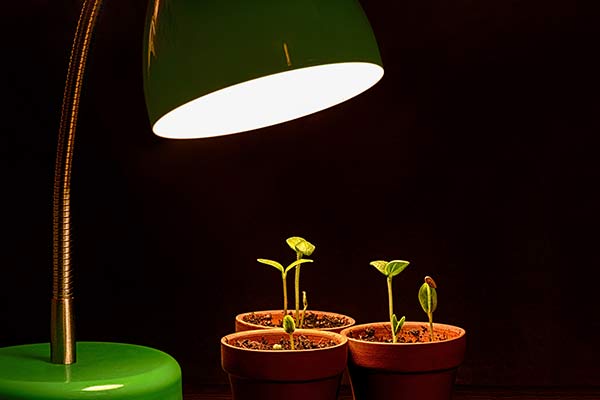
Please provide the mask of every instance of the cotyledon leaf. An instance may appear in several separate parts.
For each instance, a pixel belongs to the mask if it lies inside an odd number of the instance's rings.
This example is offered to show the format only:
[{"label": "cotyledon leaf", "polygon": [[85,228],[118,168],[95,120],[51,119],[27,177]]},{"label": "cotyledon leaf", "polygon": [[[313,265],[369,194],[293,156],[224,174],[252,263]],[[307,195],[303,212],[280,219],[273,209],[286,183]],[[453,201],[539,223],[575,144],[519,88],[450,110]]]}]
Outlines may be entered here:
[{"label": "cotyledon leaf", "polygon": [[286,242],[290,248],[296,252],[300,252],[304,256],[309,256],[315,251],[315,246],[303,238],[295,236],[287,239],[286,238]]},{"label": "cotyledon leaf", "polygon": [[306,240],[301,237],[298,237],[294,236],[287,239],[286,238],[286,242],[291,249],[295,251],[296,249],[296,245],[301,242]]},{"label": "cotyledon leaf", "polygon": [[292,334],[295,330],[295,324],[293,319],[290,315],[286,315],[283,320],[283,327],[284,331],[288,334]]},{"label": "cotyledon leaf", "polygon": [[420,287],[418,295],[421,306],[426,313],[432,313],[436,310],[437,306],[437,293],[435,288],[430,286],[428,283],[422,283],[424,284]]},{"label": "cotyledon leaf", "polygon": [[284,267],[278,262],[272,260],[266,259],[257,259],[258,262],[264,264],[274,267],[283,273],[284,271]]},{"label": "cotyledon leaf", "polygon": [[378,271],[387,276],[386,265],[387,267],[388,262],[386,261],[380,260],[376,260],[378,261],[374,261],[370,262],[370,265],[375,267]]},{"label": "cotyledon leaf", "polygon": [[313,262],[313,260],[311,259],[301,259],[293,262],[285,268],[285,270],[286,274],[289,270],[297,266],[298,265],[305,263]]},{"label": "cotyledon leaf", "polygon": [[315,246],[309,242],[305,240],[295,245],[296,252],[297,251],[301,253],[305,256],[309,256],[314,252],[315,248]]},{"label": "cotyledon leaf", "polygon": [[403,271],[410,263],[410,262],[402,260],[394,260],[387,263],[385,270],[386,270],[386,272],[387,276],[392,277],[397,275]]},{"label": "cotyledon leaf", "polygon": [[405,316],[403,316],[399,321],[397,318],[395,314],[393,314],[392,317],[392,327],[393,335],[395,335],[396,336],[401,329],[405,321]]}]

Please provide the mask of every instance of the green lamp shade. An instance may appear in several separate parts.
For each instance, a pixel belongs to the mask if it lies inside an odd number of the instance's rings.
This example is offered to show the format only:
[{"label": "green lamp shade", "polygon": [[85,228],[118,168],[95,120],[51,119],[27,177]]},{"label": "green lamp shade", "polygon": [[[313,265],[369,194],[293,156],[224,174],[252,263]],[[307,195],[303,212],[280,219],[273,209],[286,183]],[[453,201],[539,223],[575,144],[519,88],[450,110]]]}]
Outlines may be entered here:
[{"label": "green lamp shade", "polygon": [[376,40],[358,0],[300,0],[282,1],[260,0],[152,0],[149,5],[145,35],[144,58],[144,86],[148,111],[153,130],[159,136],[171,138],[197,138],[230,134],[270,126],[316,112],[340,103],[370,88],[384,75]]},{"label": "green lamp shade", "polygon": [[49,360],[49,343],[17,346],[0,349],[0,400],[76,400],[80,399],[127,400],[182,400],[182,388],[180,367],[174,359],[165,353],[143,346],[115,343],[91,342],[77,342],[78,362],[71,365],[52,364]]}]

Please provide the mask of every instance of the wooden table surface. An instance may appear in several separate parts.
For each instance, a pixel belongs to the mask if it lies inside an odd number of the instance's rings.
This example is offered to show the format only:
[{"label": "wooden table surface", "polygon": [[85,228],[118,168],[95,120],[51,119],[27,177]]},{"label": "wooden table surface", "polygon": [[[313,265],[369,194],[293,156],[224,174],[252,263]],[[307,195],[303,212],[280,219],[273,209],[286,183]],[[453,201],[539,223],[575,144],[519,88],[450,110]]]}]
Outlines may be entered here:
[{"label": "wooden table surface", "polygon": [[[453,400],[600,400],[600,387],[594,387],[584,388],[580,387],[532,388],[496,387],[483,387],[457,386],[454,393]],[[184,387],[184,400],[231,400],[228,386],[202,386],[200,387]],[[343,388],[338,400],[352,400],[352,396],[348,388]]]}]

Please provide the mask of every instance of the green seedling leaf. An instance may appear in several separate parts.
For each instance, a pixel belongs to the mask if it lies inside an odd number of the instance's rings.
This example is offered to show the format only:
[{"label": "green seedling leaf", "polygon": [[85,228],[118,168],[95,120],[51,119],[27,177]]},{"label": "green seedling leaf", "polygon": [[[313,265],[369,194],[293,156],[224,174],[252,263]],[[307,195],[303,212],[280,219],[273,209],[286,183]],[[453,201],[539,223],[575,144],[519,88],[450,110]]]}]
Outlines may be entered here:
[{"label": "green seedling leaf", "polygon": [[435,288],[432,287],[430,288],[431,292],[431,312],[432,314],[435,310],[436,312],[438,301],[437,296],[437,292]]},{"label": "green seedling leaf", "polygon": [[429,299],[428,290],[430,287],[426,284],[428,283],[423,283],[420,288],[418,294],[418,296],[419,302],[422,308],[425,313],[430,313],[430,303]]},{"label": "green seedling leaf", "polygon": [[393,314],[392,317],[392,332],[394,336],[397,336],[401,329],[405,321],[405,316],[403,316],[399,321],[397,318],[395,314]]},{"label": "green seedling leaf", "polygon": [[284,267],[278,262],[272,260],[264,259],[257,259],[258,262],[264,264],[269,265],[276,268],[277,269],[281,272],[284,273]]},{"label": "green seedling leaf", "polygon": [[315,246],[303,238],[299,237],[289,237],[286,241],[289,247],[296,252],[300,253],[304,256],[309,256],[315,251]]},{"label": "green seedling leaf", "polygon": [[386,276],[391,277],[395,276],[399,274],[409,265],[409,261],[397,260],[393,260],[386,264],[385,271]]},{"label": "green seedling leaf", "polygon": [[298,243],[295,248],[298,252],[302,253],[302,255],[306,256],[310,256],[314,251],[315,250],[315,246],[307,241],[303,241],[303,242]]},{"label": "green seedling leaf", "polygon": [[424,311],[428,314],[432,313],[436,310],[437,306],[437,293],[435,288],[430,286],[427,282],[420,287],[418,295],[419,301]]},{"label": "green seedling leaf", "polygon": [[283,320],[283,328],[286,333],[290,335],[295,331],[295,325],[294,320],[290,315],[286,315]]},{"label": "green seedling leaf", "polygon": [[298,265],[305,263],[311,263],[314,261],[310,259],[301,259],[293,262],[285,268],[285,273],[286,273],[290,270]]},{"label": "green seedling leaf", "polygon": [[301,242],[306,240],[300,237],[291,237],[287,239],[286,238],[286,242],[291,249],[295,251],[296,251],[296,245]]},{"label": "green seedling leaf", "polygon": [[402,328],[405,322],[406,318],[407,317],[403,316],[398,323],[398,327],[397,330],[399,333]]},{"label": "green seedling leaf", "polygon": [[370,265],[374,266],[377,270],[383,274],[383,275],[388,276],[386,269],[387,263],[389,262],[380,260],[378,261],[374,261],[370,262]]}]

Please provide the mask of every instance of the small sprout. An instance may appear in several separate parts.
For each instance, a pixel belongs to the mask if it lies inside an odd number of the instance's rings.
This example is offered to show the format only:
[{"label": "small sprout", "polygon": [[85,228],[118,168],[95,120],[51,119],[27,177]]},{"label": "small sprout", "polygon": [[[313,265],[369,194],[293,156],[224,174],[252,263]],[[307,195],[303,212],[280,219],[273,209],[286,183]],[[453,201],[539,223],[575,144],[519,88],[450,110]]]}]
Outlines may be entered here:
[{"label": "small sprout", "polygon": [[295,331],[295,324],[293,319],[290,315],[286,315],[283,320],[283,328],[286,333],[291,334]]},{"label": "small sprout", "polygon": [[437,294],[436,290],[437,286],[432,277],[426,276],[424,279],[425,283],[420,287],[418,295],[419,301],[424,311],[427,313],[429,321],[429,325],[430,341],[434,341],[433,326],[433,313],[437,307]]},{"label": "small sprout", "polygon": [[282,350],[283,348],[281,344],[275,343],[277,344],[273,344],[273,347],[272,345],[273,350]]},{"label": "small sprout", "polygon": [[302,328],[305,316],[306,311],[308,307],[308,305],[306,291],[302,291],[303,297],[303,308],[300,321],[299,328]]},{"label": "small sprout", "polygon": [[258,262],[264,264],[269,265],[275,268],[281,272],[282,281],[283,285],[283,299],[284,303],[283,312],[283,316],[287,315],[287,303],[288,305],[287,290],[286,279],[288,271],[300,264],[309,262],[313,262],[313,260],[307,259],[300,259],[293,262],[291,264],[284,268],[283,265],[278,262],[272,260],[266,259],[257,259]]},{"label": "small sprout", "polygon": [[295,330],[295,325],[294,321],[292,317],[286,314],[283,320],[283,328],[285,332],[289,335],[291,349],[294,350],[294,341],[293,334]]},{"label": "small sprout", "polygon": [[[305,256],[311,256],[315,249],[315,246],[303,238],[295,236],[287,239],[286,238],[286,242],[291,249],[296,253],[296,260],[301,260]],[[295,273],[295,322],[300,325],[300,265],[297,265]]]},{"label": "small sprout", "polygon": [[[390,323],[392,327],[392,333],[393,342],[395,343],[397,339],[396,328],[398,332],[402,326],[397,320],[395,325],[394,323],[394,318],[396,318],[393,311],[392,282],[392,278],[400,273],[409,265],[409,261],[395,260],[388,262],[379,260],[369,263],[373,266],[387,278],[388,295],[389,315]],[[403,325],[404,320],[404,316],[401,320]],[[396,326],[400,324],[400,328]]]},{"label": "small sprout", "polygon": [[394,313],[392,316],[392,331],[393,343],[397,342],[398,335],[401,330],[403,325],[405,321],[405,316],[404,316],[398,321],[396,316]]}]

